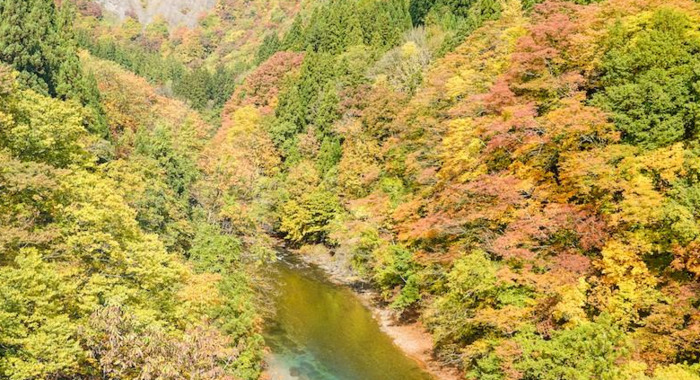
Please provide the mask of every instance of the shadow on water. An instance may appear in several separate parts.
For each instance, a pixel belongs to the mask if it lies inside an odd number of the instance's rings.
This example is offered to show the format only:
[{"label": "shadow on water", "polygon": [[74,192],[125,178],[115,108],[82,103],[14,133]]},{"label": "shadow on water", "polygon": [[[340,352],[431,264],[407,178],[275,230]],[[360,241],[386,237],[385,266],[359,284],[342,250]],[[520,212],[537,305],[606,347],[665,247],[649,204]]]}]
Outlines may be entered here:
[{"label": "shadow on water", "polygon": [[276,315],[266,323],[265,339],[272,351],[267,360],[272,380],[428,380],[433,379],[421,369],[416,362],[406,356],[379,327],[371,313],[349,289],[330,283],[320,269],[306,264],[289,254],[281,253],[279,262],[274,263],[269,275],[274,287]]}]

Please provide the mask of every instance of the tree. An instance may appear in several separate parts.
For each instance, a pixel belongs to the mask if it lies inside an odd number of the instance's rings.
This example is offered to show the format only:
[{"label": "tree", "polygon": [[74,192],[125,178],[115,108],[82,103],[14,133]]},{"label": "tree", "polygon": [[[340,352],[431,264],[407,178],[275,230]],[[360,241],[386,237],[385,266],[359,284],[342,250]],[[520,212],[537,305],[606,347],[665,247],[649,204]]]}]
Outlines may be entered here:
[{"label": "tree", "polygon": [[52,95],[56,95],[57,78],[59,68],[57,58],[57,47],[62,43],[56,23],[57,19],[55,3],[50,0],[36,0],[20,2],[5,0],[0,3],[0,32],[4,36],[0,44],[0,60],[10,64],[22,74],[21,81],[37,90]]},{"label": "tree", "polygon": [[0,131],[0,144],[22,160],[42,162],[58,167],[67,167],[71,165],[85,163],[88,158],[85,149],[86,132],[83,126],[83,116],[81,110],[74,104],[60,101],[43,96],[28,90],[11,95],[0,104],[0,114],[10,118]]},{"label": "tree", "polygon": [[84,76],[72,30],[75,14],[72,2],[64,2],[58,9],[53,0],[35,0],[18,2],[8,1],[0,1],[0,32],[4,36],[0,43],[0,61],[7,63],[20,72],[20,82],[40,93],[63,99],[73,99],[88,107],[90,113],[89,122],[89,130],[101,137],[107,137],[107,129],[103,109],[99,103],[99,92],[93,79]]},{"label": "tree", "polygon": [[72,6],[66,5],[58,8],[52,0],[32,0],[23,2],[5,1],[0,2],[0,32],[4,37],[0,43],[0,60],[11,65],[21,73],[20,79],[25,84],[40,92],[54,96],[70,97],[80,100],[81,80],[81,72],[71,32],[71,22],[73,18]]},{"label": "tree", "polygon": [[335,216],[339,208],[339,203],[336,195],[326,190],[321,189],[317,189],[312,192],[301,195],[301,197],[291,199],[282,206],[280,231],[286,234],[286,238],[295,244],[308,243],[319,243],[324,242],[330,230],[329,223]]},{"label": "tree", "polygon": [[212,98],[211,94],[212,82],[212,77],[210,73],[206,68],[201,67],[193,70],[185,74],[180,82],[177,83],[174,89],[175,91],[189,101],[192,107],[199,110],[202,110],[209,106],[209,102]]},{"label": "tree", "polygon": [[413,25],[416,26],[423,24],[426,16],[431,9],[435,4],[437,0],[410,0],[409,10]]},{"label": "tree", "polygon": [[171,378],[180,376],[205,380],[229,380],[234,377],[218,363],[236,361],[236,350],[228,345],[228,340],[212,327],[205,326],[189,330],[181,337],[170,336],[163,329],[156,327],[141,327],[138,320],[118,307],[106,307],[97,311],[90,317],[89,326],[84,333],[87,346],[94,360],[98,362],[101,372],[107,376],[122,379],[161,378]]},{"label": "tree", "polygon": [[210,96],[213,101],[213,108],[219,109],[224,106],[226,102],[230,100],[235,90],[236,86],[235,77],[234,73],[222,66],[218,66],[212,76],[210,84]]},{"label": "tree", "polygon": [[70,376],[79,373],[80,365],[86,356],[79,344],[77,334],[77,326],[71,322],[71,314],[77,312],[75,283],[60,273],[55,265],[44,262],[37,249],[23,249],[15,260],[15,267],[0,266],[0,340],[3,349],[0,353],[0,374],[9,379],[16,380],[62,376]]},{"label": "tree", "polygon": [[[171,242],[187,240],[189,189],[192,185],[193,156],[197,150],[197,121],[181,102],[170,103],[146,90],[139,101],[159,104],[158,126],[139,135],[130,155],[108,163],[98,161],[87,146],[95,140],[83,126],[83,109],[75,102],[51,98],[28,89],[21,89],[14,81],[15,74],[0,65],[0,157],[4,163],[0,170],[0,377],[16,380],[43,378],[83,378],[99,373],[126,379],[185,376],[228,380],[234,375],[250,379],[259,377],[262,343],[257,333],[257,316],[245,276],[237,267],[228,272],[235,281],[214,273],[195,273],[176,253],[190,246]],[[194,252],[200,264],[207,263],[212,271],[221,270],[214,255],[199,246]],[[108,75],[110,81],[130,83],[128,75]],[[231,302],[222,308],[222,294]],[[228,240],[213,246],[226,249]],[[103,101],[117,97],[109,91]],[[209,244],[209,239],[199,239],[196,244]]]},{"label": "tree", "polygon": [[256,62],[258,65],[266,60],[278,51],[280,50],[282,43],[276,33],[272,33],[265,36],[262,43],[258,49],[256,56]]},{"label": "tree", "polygon": [[540,338],[531,330],[521,333],[517,338],[523,353],[522,359],[516,361],[515,367],[523,373],[522,379],[532,379],[553,380],[565,378],[574,380],[595,379],[614,379],[621,378],[621,372],[616,363],[624,358],[627,352],[627,343],[623,333],[612,322],[609,317],[602,316],[594,322],[586,322],[573,329],[561,331],[554,334],[550,340],[544,340]]},{"label": "tree", "polygon": [[594,96],[594,103],[612,112],[615,124],[621,130],[626,141],[649,148],[665,146],[695,135],[698,110],[697,103],[700,97],[698,90],[699,77],[695,70],[700,56],[700,40],[690,32],[690,22],[687,16],[680,12],[668,9],[655,11],[651,18],[641,23],[640,28],[630,31],[623,23],[616,23],[610,32],[606,53],[603,60],[602,91]]}]

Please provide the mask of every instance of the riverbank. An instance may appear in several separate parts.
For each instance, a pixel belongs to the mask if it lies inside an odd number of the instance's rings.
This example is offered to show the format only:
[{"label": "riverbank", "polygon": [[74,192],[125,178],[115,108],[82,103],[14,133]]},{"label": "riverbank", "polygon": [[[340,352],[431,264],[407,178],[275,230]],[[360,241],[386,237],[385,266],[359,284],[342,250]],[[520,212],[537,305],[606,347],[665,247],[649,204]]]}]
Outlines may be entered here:
[{"label": "riverbank", "polygon": [[324,270],[303,260],[301,256],[280,248],[277,261],[269,264],[265,275],[272,286],[271,299],[274,305],[274,313],[268,316],[264,326],[263,335],[269,350],[266,360],[269,376],[275,380],[351,380],[355,379],[378,380],[436,380],[418,362],[407,355],[381,327],[373,313],[349,286],[340,285],[331,280]]},{"label": "riverbank", "polygon": [[316,266],[324,271],[331,282],[351,288],[361,301],[372,313],[382,331],[392,339],[395,345],[437,379],[442,380],[458,380],[463,378],[457,369],[446,366],[432,356],[433,343],[433,337],[425,328],[420,321],[412,322],[404,322],[400,320],[394,311],[387,308],[381,301],[379,295],[372,287],[353,272],[347,259],[339,255],[334,256],[324,249],[305,249],[303,250],[293,250],[303,261]]}]

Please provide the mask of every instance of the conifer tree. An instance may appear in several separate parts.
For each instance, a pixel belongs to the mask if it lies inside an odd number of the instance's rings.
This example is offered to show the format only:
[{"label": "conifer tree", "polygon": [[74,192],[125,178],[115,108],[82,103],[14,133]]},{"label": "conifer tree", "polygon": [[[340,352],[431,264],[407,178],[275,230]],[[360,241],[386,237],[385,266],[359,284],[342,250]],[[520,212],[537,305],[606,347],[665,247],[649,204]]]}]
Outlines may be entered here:
[{"label": "conifer tree", "polygon": [[422,25],[428,13],[435,4],[437,0],[410,0],[409,10],[413,25]]},{"label": "conifer tree", "polygon": [[234,74],[222,66],[218,66],[212,77],[210,91],[210,96],[214,103],[214,107],[218,108],[224,105],[231,97],[235,88],[235,78]]},{"label": "conifer tree", "polygon": [[294,21],[290,29],[286,34],[282,42],[282,50],[293,51],[304,51],[304,34],[305,32],[303,23],[301,17],[297,16]]},{"label": "conifer tree", "polygon": [[184,75],[181,82],[175,87],[175,92],[182,96],[190,102],[193,108],[202,110],[207,107],[210,97],[211,79],[211,75],[206,68],[197,68]]},{"label": "conifer tree", "polygon": [[359,19],[356,6],[354,2],[348,4],[346,10],[347,24],[346,28],[345,41],[344,45],[347,47],[364,44],[364,37],[361,23]]},{"label": "conifer tree", "polygon": [[58,8],[52,0],[40,0],[20,1],[0,0],[0,39],[0,60],[9,64],[20,73],[20,79],[23,84],[41,93],[63,99],[73,99],[88,107],[89,118],[86,123],[90,131],[102,137],[108,136],[105,116],[99,101],[99,92],[95,81],[83,76],[82,69],[72,28],[75,12],[72,3],[66,1]]},{"label": "conifer tree", "polygon": [[41,92],[53,95],[57,94],[55,82],[58,69],[55,64],[57,44],[59,40],[56,35],[56,10],[53,0],[35,0],[23,1],[1,0],[0,5],[0,60],[11,65],[20,72],[20,80],[25,84]]},{"label": "conifer tree", "polygon": [[275,53],[280,50],[282,44],[278,37],[276,33],[266,35],[256,55],[256,64],[260,64],[266,60]]}]

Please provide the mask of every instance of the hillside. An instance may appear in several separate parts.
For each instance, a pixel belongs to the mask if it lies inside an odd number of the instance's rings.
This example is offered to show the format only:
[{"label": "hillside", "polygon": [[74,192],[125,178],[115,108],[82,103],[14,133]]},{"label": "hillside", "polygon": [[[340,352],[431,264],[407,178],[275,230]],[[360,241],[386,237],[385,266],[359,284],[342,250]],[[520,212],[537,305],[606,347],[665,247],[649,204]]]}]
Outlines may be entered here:
[{"label": "hillside", "polygon": [[[199,185],[197,161],[213,127],[184,103],[159,94],[147,81],[111,63],[78,52],[63,18],[71,15],[50,1],[27,7],[17,3],[0,2],[0,29],[17,31],[4,36],[0,43],[4,58],[0,68],[0,155],[4,161],[0,174],[0,379],[85,378],[208,378],[212,379],[257,378],[261,372],[262,342],[259,316],[247,270],[250,258],[245,244],[206,220],[206,211],[195,201],[194,190]],[[23,29],[13,24],[18,18],[27,21]],[[13,50],[6,46],[20,46],[27,49]]]},{"label": "hillside", "polygon": [[216,4],[216,0],[151,0],[147,1],[135,0],[98,0],[97,3],[99,3],[105,11],[123,20],[130,15],[136,15],[139,22],[145,25],[149,24],[154,21],[157,17],[161,17],[172,27],[184,26],[191,27],[196,25],[199,17],[207,12]]},{"label": "hillside", "polygon": [[[325,283],[327,294],[293,275],[305,260],[321,262],[351,280],[354,288],[372,288],[373,301],[396,326],[422,326],[433,342],[429,360],[470,380],[700,380],[700,183],[698,115],[700,111],[700,5],[690,0],[527,1],[523,0],[331,0],[319,2],[278,0],[201,2],[196,20],[178,10],[182,2],[100,2],[61,2],[34,0],[29,4],[0,0],[0,157],[7,163],[0,167],[0,377],[12,379],[266,379],[268,365],[291,377],[351,379],[353,360],[378,368],[375,358],[339,357],[332,345],[336,333],[371,346],[376,327],[323,330],[326,316],[344,317],[336,286]],[[312,349],[290,341],[293,365],[269,361],[279,348],[262,334],[270,330],[285,338],[274,318],[273,272],[286,249],[297,256],[287,262],[287,317],[301,333],[329,345],[311,361]],[[136,16],[112,19],[101,12],[112,7],[124,15],[128,6],[137,7]],[[371,321],[360,304],[347,320]],[[323,371],[321,356],[347,372]],[[422,378],[409,359],[404,366]]]},{"label": "hillside", "polygon": [[[528,8],[516,0],[497,6],[495,19],[469,31],[464,42],[442,56],[451,31],[442,27],[439,13],[428,13],[426,25],[411,30],[385,2],[390,20],[398,22],[395,36],[377,42],[367,30],[373,22],[361,16],[358,40],[349,40],[355,21],[334,15],[353,15],[352,2],[331,2],[283,38],[293,50],[307,52],[299,70],[280,69],[289,77],[268,103],[276,104],[274,111],[247,95],[234,96],[225,109],[223,131],[248,125],[238,118],[259,110],[250,133],[230,141],[234,144],[265,132],[277,149],[281,174],[259,163],[254,188],[230,182],[228,191],[255,196],[241,199],[253,219],[272,226],[303,254],[325,252],[381,289],[384,299],[403,319],[419,318],[435,336],[435,356],[460,368],[468,379],[697,378],[698,289],[695,247],[699,231],[694,198],[696,78],[693,69],[699,41],[692,26],[700,13],[696,3],[610,0],[588,5],[551,1]],[[255,88],[259,77],[276,78],[276,65],[290,60],[274,55],[244,84]]]},{"label": "hillside", "polygon": [[[126,2],[94,2],[90,0],[75,0],[78,12],[74,29],[79,45],[97,57],[115,62],[159,87],[162,93],[184,100],[191,106],[212,119],[217,119],[224,103],[230,98],[234,87],[250,70],[268,56],[261,57],[260,52],[266,51],[266,44],[277,39],[278,35],[290,27],[295,16],[303,9],[309,7],[309,2],[299,0],[265,1],[222,0],[195,3],[203,10],[195,15],[194,11],[186,12],[189,27],[175,27],[169,13],[183,13],[175,10],[179,4],[190,4],[190,2],[149,2],[146,8]],[[109,16],[109,9],[118,13],[126,16],[116,18]],[[140,8],[135,12],[127,12],[130,7]]]}]

